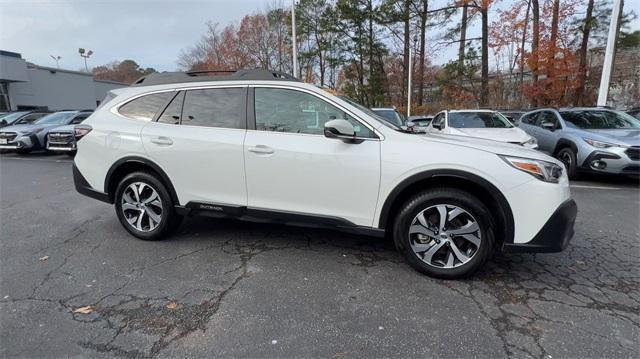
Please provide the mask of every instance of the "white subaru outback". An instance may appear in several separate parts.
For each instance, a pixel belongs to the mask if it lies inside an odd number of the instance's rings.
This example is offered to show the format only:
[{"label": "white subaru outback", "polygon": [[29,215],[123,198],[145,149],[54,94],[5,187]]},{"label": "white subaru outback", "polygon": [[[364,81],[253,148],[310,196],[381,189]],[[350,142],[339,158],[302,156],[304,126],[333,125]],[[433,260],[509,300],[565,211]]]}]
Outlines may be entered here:
[{"label": "white subaru outback", "polygon": [[126,231],[144,240],[159,240],[175,229],[187,214],[330,228],[361,234],[391,236],[409,264],[421,272],[441,278],[455,278],[473,273],[497,250],[508,252],[557,252],[564,249],[572,236],[577,207],[571,197],[563,164],[547,155],[519,146],[481,139],[409,133],[383,120],[364,107],[277,72],[254,70],[219,76],[196,76],[192,73],[162,73],[145,76],[130,87],[112,91],[98,110],[75,129],[79,147],[73,170],[75,186],[80,193],[115,205],[116,214]]}]

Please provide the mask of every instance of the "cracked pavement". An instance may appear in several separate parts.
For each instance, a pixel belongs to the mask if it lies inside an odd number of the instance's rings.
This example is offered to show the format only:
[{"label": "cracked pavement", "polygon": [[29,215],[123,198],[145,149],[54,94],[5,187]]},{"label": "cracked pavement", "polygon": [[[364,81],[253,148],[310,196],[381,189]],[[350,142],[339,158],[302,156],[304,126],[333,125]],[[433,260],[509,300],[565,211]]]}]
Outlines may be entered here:
[{"label": "cracked pavement", "polygon": [[[419,274],[406,265],[389,240],[328,231],[203,218],[187,218],[175,236],[157,243],[133,239],[120,225],[111,206],[80,195],[73,188],[70,162],[66,156],[26,156],[2,155],[0,162],[0,357],[121,357],[132,358],[211,357],[428,357],[640,358],[640,192],[636,181],[576,182],[572,192],[579,207],[575,236],[566,252],[555,254],[498,255],[479,273],[470,279],[458,281],[436,280]],[[89,305],[93,310],[90,314],[72,313],[75,309]]]}]

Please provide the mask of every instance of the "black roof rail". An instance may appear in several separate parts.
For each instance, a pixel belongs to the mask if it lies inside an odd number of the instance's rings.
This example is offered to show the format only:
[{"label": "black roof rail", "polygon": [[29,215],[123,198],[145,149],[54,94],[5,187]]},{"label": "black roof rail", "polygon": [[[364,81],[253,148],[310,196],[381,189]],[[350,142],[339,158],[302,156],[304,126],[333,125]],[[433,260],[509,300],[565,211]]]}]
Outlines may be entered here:
[{"label": "black roof rail", "polygon": [[[145,86],[165,84],[189,82],[226,81],[253,80],[290,81],[301,81],[296,78],[283,72],[260,69],[254,69],[252,70],[239,70],[235,71],[227,70],[211,70],[180,72],[171,72],[153,73],[142,77],[135,81],[131,86]],[[213,76],[209,74],[218,74]]]}]

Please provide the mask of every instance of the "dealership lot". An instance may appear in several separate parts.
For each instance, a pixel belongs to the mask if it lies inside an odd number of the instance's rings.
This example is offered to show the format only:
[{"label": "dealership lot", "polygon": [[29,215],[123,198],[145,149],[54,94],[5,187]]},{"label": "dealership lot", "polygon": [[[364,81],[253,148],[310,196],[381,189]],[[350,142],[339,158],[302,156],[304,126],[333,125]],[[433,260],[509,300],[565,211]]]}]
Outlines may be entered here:
[{"label": "dealership lot", "polygon": [[68,156],[2,154],[0,158],[1,233],[0,248],[0,357],[118,356],[123,357],[249,356],[256,357],[292,356],[351,357],[395,356],[408,357],[492,357],[508,355],[523,357],[640,357],[640,235],[639,231],[640,199],[638,181],[621,178],[592,178],[572,183],[572,192],[579,208],[575,237],[565,253],[538,255],[497,255],[485,269],[468,281],[440,281],[415,273],[402,259],[389,240],[351,235],[332,231],[199,218],[187,219],[174,237],[157,243],[134,240],[119,224],[112,207],[75,193],[71,176],[71,163]]}]

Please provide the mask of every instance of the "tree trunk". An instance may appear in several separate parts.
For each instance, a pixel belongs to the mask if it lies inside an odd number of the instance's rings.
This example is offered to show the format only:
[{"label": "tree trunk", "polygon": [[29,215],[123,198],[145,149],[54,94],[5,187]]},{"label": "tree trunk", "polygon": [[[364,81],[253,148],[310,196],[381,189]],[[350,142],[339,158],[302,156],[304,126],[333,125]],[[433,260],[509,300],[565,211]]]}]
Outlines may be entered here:
[{"label": "tree trunk", "polygon": [[488,104],[488,4],[483,4],[480,9],[481,14],[482,18],[482,38],[481,71],[481,84],[480,105],[485,108]]},{"label": "tree trunk", "polygon": [[550,45],[549,43],[546,59],[546,72],[545,89],[546,87],[545,96],[545,103],[547,104],[554,100],[555,93],[554,95],[551,88],[554,82],[555,58],[558,32],[559,10],[560,0],[553,0],[552,17],[550,39]]},{"label": "tree trunk", "polygon": [[587,57],[589,37],[593,19],[592,16],[594,4],[594,0],[589,0],[588,2],[586,14],[583,27],[583,31],[581,45],[579,52],[579,61],[578,82],[575,97],[575,104],[578,106],[584,106],[585,104],[584,94],[587,68]]},{"label": "tree trunk", "polygon": [[465,2],[462,8],[462,16],[460,28],[460,37],[458,57],[458,76],[459,86],[462,87],[463,85],[464,60],[465,56],[466,38],[466,34],[468,15],[468,6],[466,2]]},{"label": "tree trunk", "polygon": [[522,90],[524,79],[524,68],[525,62],[524,58],[526,37],[527,33],[528,25],[529,15],[531,8],[531,0],[528,0],[527,5],[527,9],[525,17],[521,46],[520,51],[520,68],[519,79],[520,87],[519,85],[520,90],[518,91],[519,95],[519,99],[518,103],[521,108],[522,106],[522,97],[523,93]]},{"label": "tree trunk", "polygon": [[[405,91],[406,91],[408,84],[409,62],[410,30],[410,0],[405,0],[404,3],[403,17],[404,27],[404,36],[403,43],[404,41],[403,56],[403,84],[401,93],[403,103],[406,103]],[[407,97],[411,94],[407,93]]]},{"label": "tree trunk", "polygon": [[417,102],[418,106],[423,106],[424,88],[424,82],[425,60],[425,47],[427,15],[428,7],[428,0],[423,0],[423,6],[421,15],[420,30],[420,54],[418,80],[418,97]]},{"label": "tree trunk", "polygon": [[531,49],[532,53],[531,66],[532,80],[532,84],[534,91],[534,96],[531,102],[533,107],[537,107],[538,103],[537,95],[538,79],[539,46],[540,30],[539,17],[540,13],[539,8],[539,0],[532,0],[532,23],[533,27],[532,32],[532,47]]}]

